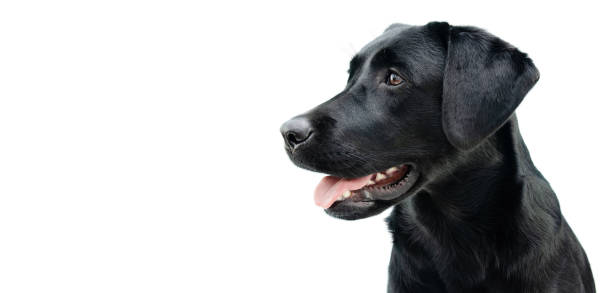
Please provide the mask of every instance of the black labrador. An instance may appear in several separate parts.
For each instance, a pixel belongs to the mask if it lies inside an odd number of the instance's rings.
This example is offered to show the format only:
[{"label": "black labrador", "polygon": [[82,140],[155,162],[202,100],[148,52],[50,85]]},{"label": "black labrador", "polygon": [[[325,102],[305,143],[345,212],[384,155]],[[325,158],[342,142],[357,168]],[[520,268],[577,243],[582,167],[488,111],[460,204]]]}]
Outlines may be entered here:
[{"label": "black labrador", "polygon": [[532,162],[527,148],[520,134],[514,111],[539,78],[539,73],[530,58],[508,43],[479,28],[449,25],[443,22],[433,22],[424,26],[392,25],[379,37],[367,45],[351,60],[347,85],[341,93],[315,108],[284,123],[281,130],[289,157],[299,167],[332,175],[324,178],[315,190],[315,202],[336,218],[352,220],[375,215],[393,206],[393,210],[387,221],[393,236],[393,246],[389,269],[388,292],[595,292],[594,282],[586,254],[561,213],[557,199],[549,184]]}]

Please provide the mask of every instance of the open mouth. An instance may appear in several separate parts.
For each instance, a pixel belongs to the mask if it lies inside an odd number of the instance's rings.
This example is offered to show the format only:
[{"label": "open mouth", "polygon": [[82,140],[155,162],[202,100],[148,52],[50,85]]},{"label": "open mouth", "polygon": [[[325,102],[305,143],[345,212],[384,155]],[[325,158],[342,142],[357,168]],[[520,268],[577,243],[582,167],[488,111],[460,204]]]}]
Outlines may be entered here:
[{"label": "open mouth", "polygon": [[400,196],[409,190],[414,184],[416,180],[416,176],[411,176],[413,169],[411,165],[403,164],[405,165],[394,166],[383,171],[357,178],[344,178],[333,176],[328,176],[324,177],[315,189],[315,204],[325,209],[329,208],[336,203],[344,201],[351,201],[358,202],[380,200],[391,200]]}]

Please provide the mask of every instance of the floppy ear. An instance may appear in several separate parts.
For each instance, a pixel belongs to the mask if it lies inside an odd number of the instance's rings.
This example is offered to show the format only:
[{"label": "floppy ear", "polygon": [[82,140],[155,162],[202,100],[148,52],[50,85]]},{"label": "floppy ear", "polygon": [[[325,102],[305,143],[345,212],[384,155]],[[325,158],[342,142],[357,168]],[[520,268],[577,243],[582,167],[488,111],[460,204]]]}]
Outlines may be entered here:
[{"label": "floppy ear", "polygon": [[442,123],[444,131],[450,143],[458,149],[470,149],[499,129],[509,118],[528,92],[535,84],[539,78],[539,72],[527,55],[504,41],[480,29],[471,27],[457,27],[449,26],[446,63],[444,74],[442,101]]}]

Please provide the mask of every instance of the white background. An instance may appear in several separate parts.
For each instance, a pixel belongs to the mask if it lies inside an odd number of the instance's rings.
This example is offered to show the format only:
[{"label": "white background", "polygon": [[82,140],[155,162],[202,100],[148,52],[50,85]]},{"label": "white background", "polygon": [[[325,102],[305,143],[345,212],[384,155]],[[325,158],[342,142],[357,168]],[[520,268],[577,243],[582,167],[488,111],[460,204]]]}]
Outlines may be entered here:
[{"label": "white background", "polygon": [[312,192],[321,175],[298,169],[286,158],[278,129],[283,121],[311,108],[336,94],[344,87],[348,62],[354,53],[393,22],[424,24],[432,20],[483,27],[530,54],[541,72],[541,79],[518,110],[522,132],[535,162],[557,192],[564,214],[590,257],[599,292],[612,292],[611,250],[610,131],[610,10],[598,3],[562,4],[512,1],[497,7],[490,2],[332,2],[303,4],[284,2],[118,1],[3,1],[0,5],[0,292],[384,292],[391,239],[381,216],[349,223],[329,217],[313,203]]}]

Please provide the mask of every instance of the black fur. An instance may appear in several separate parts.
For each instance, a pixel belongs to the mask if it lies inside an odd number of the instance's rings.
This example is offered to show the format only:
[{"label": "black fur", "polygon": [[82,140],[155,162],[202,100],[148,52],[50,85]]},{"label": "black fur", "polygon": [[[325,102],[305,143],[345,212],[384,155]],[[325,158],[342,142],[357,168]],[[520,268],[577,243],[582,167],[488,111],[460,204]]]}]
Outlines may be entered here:
[{"label": "black fur", "polygon": [[[345,219],[357,219],[374,215],[393,206],[393,211],[387,220],[394,242],[389,268],[388,292],[596,292],[587,256],[561,213],[556,196],[546,180],[534,166],[519,131],[514,111],[539,77],[536,67],[526,55],[502,40],[478,28],[451,26],[446,23],[435,22],[422,26],[392,25],[379,37],[363,48],[351,62],[347,86],[340,94],[283,126],[289,157],[300,167],[341,177],[358,177],[401,164],[409,164],[416,179],[410,190],[391,199],[356,199],[337,202],[325,211],[330,215]],[[385,83],[391,71],[399,74],[405,82],[395,87]]]}]

